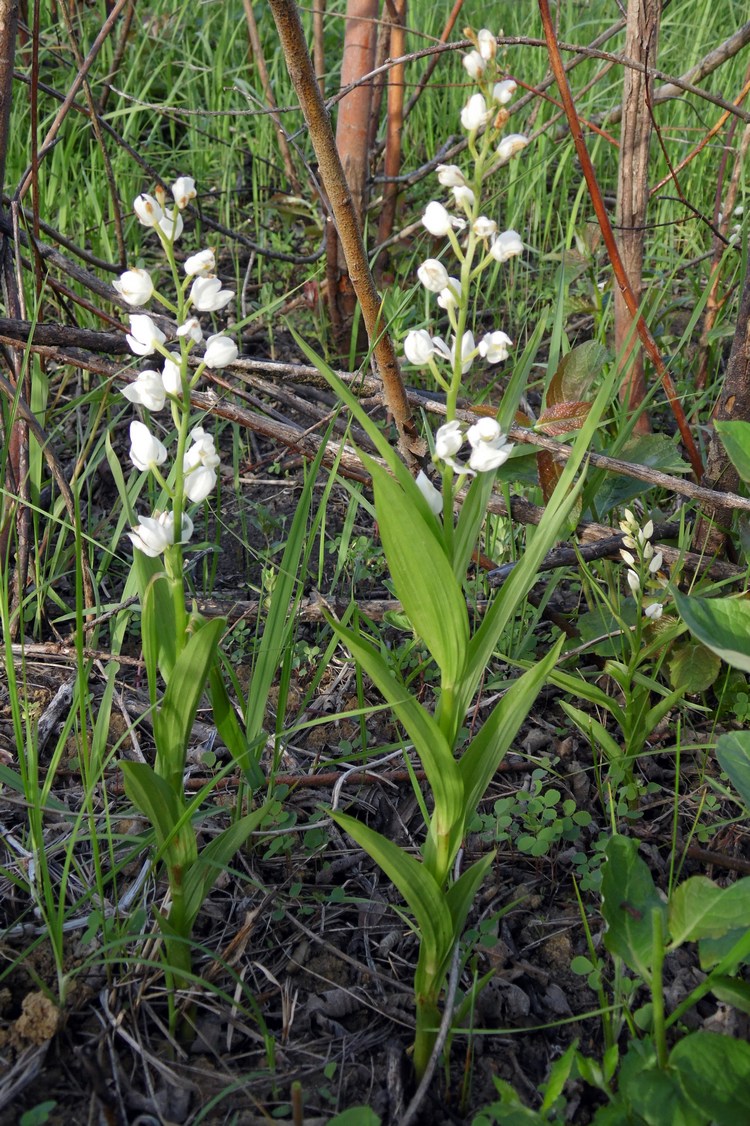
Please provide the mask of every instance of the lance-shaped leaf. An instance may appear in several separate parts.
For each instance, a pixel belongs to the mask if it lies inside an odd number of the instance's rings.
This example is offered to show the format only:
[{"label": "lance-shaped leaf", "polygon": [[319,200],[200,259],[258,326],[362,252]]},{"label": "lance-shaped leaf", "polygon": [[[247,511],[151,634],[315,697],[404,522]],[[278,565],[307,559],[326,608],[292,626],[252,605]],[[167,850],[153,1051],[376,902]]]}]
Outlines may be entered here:
[{"label": "lance-shaped leaf", "polygon": [[154,716],[154,733],[157,750],[156,768],[159,775],[167,780],[175,793],[181,794],[185,754],[196,713],[207,679],[210,668],[215,659],[218,643],[226,624],[225,618],[217,618],[200,625],[188,640],[176,662],[163,698]]},{"label": "lance-shaped leaf", "polygon": [[469,637],[468,614],[463,594],[446,554],[436,519],[424,517],[416,500],[420,490],[410,477],[405,488],[369,457],[360,456],[373,481],[378,526],[396,593],[416,633],[421,637],[440,670],[443,684],[451,687],[457,682],[464,667]]},{"label": "lance-shaped leaf", "polygon": [[427,980],[434,980],[453,946],[454,934],[451,916],[443,891],[423,864],[393,842],[354,818],[337,810],[330,815],[375,861],[399,891],[415,918],[421,940],[420,961]]},{"label": "lance-shaped leaf", "polygon": [[457,825],[462,824],[463,810],[463,785],[459,769],[450,747],[437,723],[409,692],[407,688],[396,680],[385,661],[369,642],[326,615],[327,620],[386,700],[405,729],[418,754],[433,794],[434,810],[431,827],[438,835],[445,836]]},{"label": "lance-shaped leaf", "polygon": [[124,776],[126,793],[129,799],[148,819],[154,829],[159,853],[168,868],[186,873],[197,857],[197,845],[193,827],[182,802],[165,780],[156,773],[151,766],[145,763],[124,761],[120,764]]},{"label": "lance-shaped leaf", "polygon": [[268,802],[230,825],[202,849],[197,859],[188,872],[184,882],[185,904],[184,910],[186,919],[191,929],[205,899],[221,872],[225,871],[233,857],[245,843],[251,833],[257,830],[273,803]]}]

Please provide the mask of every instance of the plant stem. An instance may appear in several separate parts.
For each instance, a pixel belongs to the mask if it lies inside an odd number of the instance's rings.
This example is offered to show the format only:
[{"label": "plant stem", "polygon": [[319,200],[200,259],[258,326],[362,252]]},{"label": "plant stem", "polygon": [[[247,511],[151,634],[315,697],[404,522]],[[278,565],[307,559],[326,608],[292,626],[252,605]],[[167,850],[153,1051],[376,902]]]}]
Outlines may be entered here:
[{"label": "plant stem", "polygon": [[651,983],[654,1036],[658,1065],[662,1071],[666,1069],[668,1061],[663,987],[664,939],[662,915],[658,908],[653,908],[652,913],[652,979]]}]

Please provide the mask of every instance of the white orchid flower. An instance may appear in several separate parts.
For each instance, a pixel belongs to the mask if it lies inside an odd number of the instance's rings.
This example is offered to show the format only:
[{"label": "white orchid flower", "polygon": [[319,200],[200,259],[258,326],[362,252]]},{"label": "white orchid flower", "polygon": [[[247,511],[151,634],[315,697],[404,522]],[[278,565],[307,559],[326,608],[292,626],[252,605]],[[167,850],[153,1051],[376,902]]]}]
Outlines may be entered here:
[{"label": "white orchid flower", "polygon": [[172,193],[175,203],[180,210],[186,208],[189,202],[196,198],[197,193],[194,178],[187,176],[181,176],[176,180],[172,186]]},{"label": "white orchid flower", "polygon": [[162,379],[165,390],[169,395],[178,396],[182,395],[183,388],[181,375],[182,367],[181,357],[174,353],[170,353],[169,358],[165,359],[162,375]]},{"label": "white orchid flower", "polygon": [[184,264],[184,271],[187,276],[209,276],[215,272],[216,264],[215,251],[211,248],[206,248],[187,258]]},{"label": "white orchid flower", "polygon": [[507,105],[511,100],[517,88],[517,83],[512,79],[507,79],[496,83],[493,87],[492,99],[501,105]]},{"label": "white orchid flower", "polygon": [[516,231],[511,229],[503,232],[495,238],[490,248],[490,254],[497,261],[501,263],[507,261],[512,257],[522,254],[524,248],[520,235]]},{"label": "white orchid flower", "polygon": [[451,229],[461,230],[465,225],[465,221],[451,216],[445,207],[437,201],[432,201],[428,204],[421,221],[429,233],[436,237],[445,237]]},{"label": "white orchid flower", "polygon": [[167,456],[167,451],[164,445],[156,438],[150,432],[144,424],[137,420],[132,422],[129,429],[131,444],[129,454],[132,463],[139,470],[145,472],[163,464]]},{"label": "white orchid flower", "polygon": [[146,227],[157,227],[160,221],[163,217],[163,211],[161,206],[154,197],[146,193],[137,196],[133,203],[133,209],[136,216],[141,224]]},{"label": "white orchid flower", "polygon": [[489,364],[495,364],[503,361],[507,359],[509,354],[508,349],[513,343],[506,333],[498,330],[485,334],[479,342],[478,347],[479,354],[486,359]]},{"label": "white orchid flower", "polygon": [[134,354],[144,356],[153,354],[157,350],[157,346],[165,343],[166,337],[154,322],[151,317],[146,314],[135,314],[129,316],[131,332],[126,335],[127,343]]},{"label": "white orchid flower", "polygon": [[486,68],[486,63],[479,51],[473,50],[462,57],[462,61],[465,69],[470,78],[475,81],[482,76]]},{"label": "white orchid flower", "polygon": [[439,261],[435,259],[428,259],[417,269],[417,275],[420,281],[427,290],[434,293],[439,293],[447,286],[449,279],[448,273],[444,265]]},{"label": "white orchid flower", "polygon": [[527,146],[529,142],[527,137],[522,134],[511,134],[503,138],[498,147],[497,153],[501,163],[506,163],[517,153]]},{"label": "white orchid flower", "polygon": [[201,427],[196,427],[189,433],[192,443],[185,453],[183,460],[183,471],[185,475],[185,493],[192,502],[199,503],[205,500],[215,487],[217,478],[216,470],[220,464],[220,458],[216,453],[213,437]]},{"label": "white orchid flower", "polygon": [[492,110],[488,110],[484,96],[480,92],[471,96],[461,112],[460,118],[462,127],[471,133],[476,132],[487,124],[492,116]]},{"label": "white orchid flower", "polygon": [[112,283],[114,290],[129,304],[135,306],[143,306],[150,300],[154,291],[154,286],[150,274],[145,269],[135,268],[126,271],[120,276],[119,280]]},{"label": "white orchid flower", "polygon": [[[140,521],[128,535],[134,546],[148,556],[153,558],[158,556],[174,543],[174,512],[157,513],[152,517],[142,517]],[[182,515],[182,528],[181,543],[188,542],[193,532],[193,522],[187,514]]]},{"label": "white orchid flower", "polygon": [[472,449],[468,466],[477,472],[486,472],[493,471],[503,464],[508,458],[513,448],[513,443],[509,442],[496,420],[489,418],[482,418],[467,430],[467,439]]},{"label": "white orchid flower", "polygon": [[239,354],[237,346],[232,339],[220,333],[211,336],[207,339],[206,348],[203,358],[208,367],[216,370],[223,368],[231,364],[237,359]]},{"label": "white orchid flower", "polygon": [[135,382],[121,389],[122,395],[131,402],[143,406],[150,411],[157,412],[163,409],[166,398],[166,393],[161,374],[153,369],[147,369],[139,373]]},{"label": "white orchid flower", "polygon": [[199,311],[208,312],[214,312],[223,309],[235,296],[234,291],[221,289],[221,280],[215,277],[199,277],[195,278],[190,291],[190,301]]},{"label": "white orchid flower", "polygon": [[439,183],[443,186],[449,187],[466,186],[466,180],[460,168],[455,165],[449,165],[439,164],[436,170]]},{"label": "white orchid flower", "polygon": [[201,343],[203,339],[203,332],[197,317],[191,317],[183,324],[177,328],[176,333],[177,337],[185,336],[195,343]]}]

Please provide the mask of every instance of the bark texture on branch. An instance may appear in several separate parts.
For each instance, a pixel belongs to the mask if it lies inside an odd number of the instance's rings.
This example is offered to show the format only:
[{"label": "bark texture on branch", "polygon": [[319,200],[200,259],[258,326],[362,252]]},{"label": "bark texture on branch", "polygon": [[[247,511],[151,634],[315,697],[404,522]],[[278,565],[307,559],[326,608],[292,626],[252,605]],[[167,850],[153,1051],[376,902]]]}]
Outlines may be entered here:
[{"label": "bark texture on branch", "polygon": [[330,203],[351,281],[357,296],[388,406],[398,430],[400,451],[413,469],[424,455],[425,447],[414,426],[394,347],[381,318],[381,300],[370,270],[351,195],[334,139],[329,116],[321,95],[299,17],[297,5],[291,0],[269,0],[288,69],[309,129],[319,166],[319,173]]},{"label": "bark texture on branch", "polygon": [[[651,130],[650,106],[653,93],[653,78],[648,72],[626,68],[623,79],[622,125],[617,198],[617,241],[623,266],[635,301],[641,303],[646,214],[649,196],[648,177]],[[631,411],[637,409],[645,398],[646,390],[643,356],[633,318],[622,290],[615,287],[614,299],[615,321],[615,348],[622,375],[620,398]],[[629,0],[625,53],[648,67],[656,58],[661,6],[661,0]],[[641,414],[635,424],[635,432],[648,432],[650,428],[647,415]]]}]

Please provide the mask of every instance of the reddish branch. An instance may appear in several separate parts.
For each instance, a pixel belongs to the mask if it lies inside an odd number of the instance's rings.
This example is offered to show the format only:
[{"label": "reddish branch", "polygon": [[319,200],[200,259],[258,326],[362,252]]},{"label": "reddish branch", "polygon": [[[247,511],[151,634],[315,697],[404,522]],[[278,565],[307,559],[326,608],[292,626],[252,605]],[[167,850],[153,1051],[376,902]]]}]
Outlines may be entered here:
[{"label": "reddish branch", "polygon": [[696,479],[700,481],[703,471],[702,461],[672,379],[662,359],[657,346],[640,312],[621,259],[593,165],[588,152],[572,95],[565,72],[550,13],[548,0],[538,0],[548,48],[550,63],[558,85],[576,150],[617,283],[629,312],[636,322],[638,335],[660,379],[676,421]]}]

